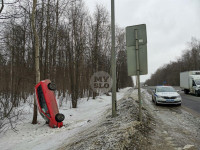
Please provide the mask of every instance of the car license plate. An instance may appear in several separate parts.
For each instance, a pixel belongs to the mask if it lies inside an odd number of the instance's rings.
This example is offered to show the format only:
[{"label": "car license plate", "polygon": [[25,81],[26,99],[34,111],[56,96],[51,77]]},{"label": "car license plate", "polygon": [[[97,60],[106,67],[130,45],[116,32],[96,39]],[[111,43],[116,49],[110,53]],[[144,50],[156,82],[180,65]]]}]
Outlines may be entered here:
[{"label": "car license plate", "polygon": [[165,101],[170,102],[174,102],[174,99],[168,99]]}]

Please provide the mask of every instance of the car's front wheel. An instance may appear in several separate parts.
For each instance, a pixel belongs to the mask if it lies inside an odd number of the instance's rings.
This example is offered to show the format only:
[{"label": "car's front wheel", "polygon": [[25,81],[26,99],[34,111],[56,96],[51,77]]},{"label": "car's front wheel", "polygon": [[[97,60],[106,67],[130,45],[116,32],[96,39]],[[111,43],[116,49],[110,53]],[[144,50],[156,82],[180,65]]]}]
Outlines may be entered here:
[{"label": "car's front wheel", "polygon": [[156,97],[154,101],[156,106],[158,106],[158,104],[156,99]]}]

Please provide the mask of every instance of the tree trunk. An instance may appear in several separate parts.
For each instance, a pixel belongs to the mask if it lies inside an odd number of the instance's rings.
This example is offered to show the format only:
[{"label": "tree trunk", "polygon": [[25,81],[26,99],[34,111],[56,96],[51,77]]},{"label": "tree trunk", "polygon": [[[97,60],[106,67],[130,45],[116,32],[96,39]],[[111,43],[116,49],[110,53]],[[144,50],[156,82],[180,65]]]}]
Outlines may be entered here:
[{"label": "tree trunk", "polygon": [[55,34],[55,41],[53,50],[53,54],[52,59],[53,57],[53,62],[52,67],[53,65],[52,69],[53,67],[52,72],[52,81],[55,82],[56,74],[56,58],[57,44],[58,34],[58,30],[59,16],[59,11],[58,13],[59,5],[59,0],[57,0],[56,7],[56,22],[55,31],[56,29]]},{"label": "tree trunk", "polygon": [[50,8],[49,4],[50,6],[50,0],[48,0],[47,7],[47,18],[46,25],[47,23],[46,30],[46,43],[45,58],[45,65],[44,74],[44,78],[48,78],[48,80],[50,76],[49,73],[50,73],[49,66],[50,68],[49,63],[49,54],[50,56],[49,51],[49,35],[50,21],[49,6]]},{"label": "tree trunk", "polygon": [[[35,61],[36,77],[36,85],[39,81],[40,83],[40,76],[39,61],[39,39],[35,26],[35,15],[37,0],[33,0],[32,18],[31,19],[32,25],[32,29],[34,34],[35,42]],[[34,110],[32,124],[36,124],[37,122],[37,106],[36,101],[36,97],[35,95],[34,104]]]}]

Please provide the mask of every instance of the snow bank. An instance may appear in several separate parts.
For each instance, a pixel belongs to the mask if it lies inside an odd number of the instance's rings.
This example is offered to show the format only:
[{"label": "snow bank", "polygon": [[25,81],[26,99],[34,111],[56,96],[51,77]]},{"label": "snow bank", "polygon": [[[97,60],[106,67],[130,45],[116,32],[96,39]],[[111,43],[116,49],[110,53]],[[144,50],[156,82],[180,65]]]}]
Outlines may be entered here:
[{"label": "snow bank", "polygon": [[[99,96],[94,100],[90,98],[87,102],[87,98],[80,99],[78,102],[78,108],[73,109],[69,107],[71,106],[69,101],[64,100],[65,102],[59,111],[65,115],[64,126],[61,128],[50,128],[41,117],[42,116],[38,115],[38,124],[34,125],[31,124],[32,118],[32,106],[29,102],[23,106],[23,114],[20,118],[19,122],[16,125],[16,132],[9,130],[5,133],[0,133],[0,150],[8,150],[12,149],[19,150],[31,149],[36,150],[56,149],[62,145],[62,143],[66,143],[71,138],[75,136],[81,131],[86,129],[86,127],[91,126],[97,123],[101,118],[107,109],[111,109],[111,96],[101,95],[103,96]],[[121,90],[117,94],[117,98],[118,100],[122,98],[125,92],[131,88],[126,88]]]}]

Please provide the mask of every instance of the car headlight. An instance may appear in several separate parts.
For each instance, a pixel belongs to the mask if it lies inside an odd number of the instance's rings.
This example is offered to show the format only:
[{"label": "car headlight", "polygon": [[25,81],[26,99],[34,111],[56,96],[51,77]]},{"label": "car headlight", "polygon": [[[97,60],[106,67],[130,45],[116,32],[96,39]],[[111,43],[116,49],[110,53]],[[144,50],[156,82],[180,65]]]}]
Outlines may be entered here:
[{"label": "car headlight", "polygon": [[181,99],[181,98],[180,94],[179,96],[176,97],[180,99]]}]

